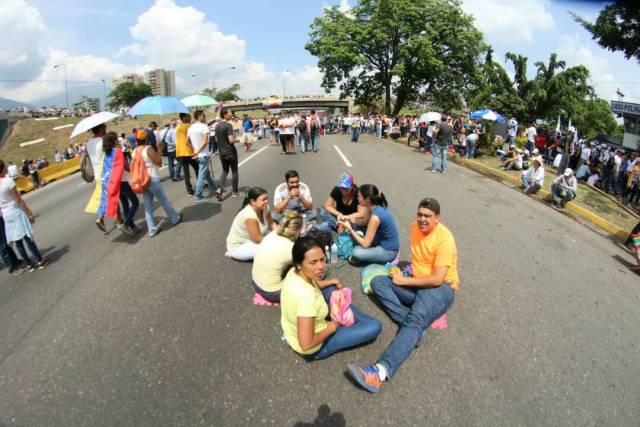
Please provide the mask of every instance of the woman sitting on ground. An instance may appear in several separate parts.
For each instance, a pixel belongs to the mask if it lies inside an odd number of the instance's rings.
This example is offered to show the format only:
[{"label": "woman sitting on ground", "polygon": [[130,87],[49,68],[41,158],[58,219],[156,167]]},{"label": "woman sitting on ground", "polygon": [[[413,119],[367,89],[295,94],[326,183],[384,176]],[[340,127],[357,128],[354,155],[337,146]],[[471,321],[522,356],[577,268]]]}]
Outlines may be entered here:
[{"label": "woman sitting on ground", "polygon": [[512,145],[509,150],[501,166],[505,170],[521,170],[523,165],[523,159],[521,155],[517,152],[516,147]]},{"label": "woman sitting on ground", "polygon": [[303,219],[297,211],[285,211],[285,212],[275,232],[265,236],[257,247],[255,253],[252,271],[252,278],[255,291],[268,301],[273,302],[279,302],[282,285],[282,271],[286,266],[291,264],[292,248],[302,229],[303,223]]},{"label": "woman sitting on ground", "polygon": [[336,230],[338,218],[350,221],[361,227],[365,227],[369,218],[369,211],[365,207],[358,203],[358,187],[355,185],[353,177],[350,173],[342,173],[339,178],[337,185],[332,190],[327,200],[324,205],[324,209],[319,213],[322,220],[329,224],[332,230]]},{"label": "woman sitting on ground", "polygon": [[350,233],[356,243],[349,261],[355,264],[368,264],[372,263],[383,264],[393,261],[398,254],[400,245],[399,234],[395,219],[389,210],[387,201],[383,193],[379,192],[376,186],[370,184],[366,184],[360,187],[357,201],[371,212],[364,237],[358,235],[349,220],[342,221],[338,224],[343,224]]},{"label": "woman sitting on ground", "polygon": [[286,341],[290,347],[308,361],[324,359],[336,353],[374,340],[381,332],[382,326],[379,321],[366,315],[353,305],[349,305],[355,317],[355,323],[349,327],[343,327],[333,320],[327,320],[329,313],[328,302],[332,291],[343,287],[339,280],[319,282],[325,271],[325,252],[319,243],[311,236],[304,236],[297,239],[292,248],[292,264],[283,273],[284,279],[281,294],[281,323]]},{"label": "woman sitting on ground", "polygon": [[243,202],[242,207],[235,217],[226,240],[227,248],[227,255],[236,260],[241,261],[249,261],[253,260],[257,247],[269,230],[274,230],[276,226],[268,209],[268,196],[267,191],[259,187],[252,187],[249,190]]}]

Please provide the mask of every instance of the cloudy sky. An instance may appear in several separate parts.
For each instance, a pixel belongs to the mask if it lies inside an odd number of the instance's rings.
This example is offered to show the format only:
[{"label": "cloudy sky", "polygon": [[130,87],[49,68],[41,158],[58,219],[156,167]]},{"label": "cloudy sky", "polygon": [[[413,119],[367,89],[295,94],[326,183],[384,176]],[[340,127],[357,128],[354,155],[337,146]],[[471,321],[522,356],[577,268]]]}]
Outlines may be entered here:
[{"label": "cloudy sky", "polygon": [[[211,85],[215,73],[230,67],[237,67],[219,74],[217,85],[223,86],[236,82],[242,85],[241,97],[281,94],[284,80],[287,94],[321,94],[321,76],[314,58],[304,49],[310,23],[327,5],[338,4],[345,10],[356,0],[251,0],[228,2],[217,1],[153,0],[72,1],[54,0],[1,0],[0,5],[0,27],[5,35],[0,39],[0,96],[36,105],[55,103],[64,104],[64,67],[53,68],[58,64],[64,64],[68,74],[70,102],[85,94],[103,97],[103,78],[109,91],[112,77],[125,72],[139,72],[158,67],[176,70],[177,91],[187,94]],[[640,66],[635,60],[627,61],[621,53],[611,53],[600,48],[568,14],[569,10],[594,20],[604,3],[594,2],[527,0],[508,2],[501,0],[465,0],[463,9],[474,16],[488,43],[494,46],[496,59],[503,60],[505,52],[511,51],[529,56],[529,73],[534,74],[533,62],[547,61],[550,53],[555,52],[570,65],[584,64],[592,71],[592,83],[601,97],[612,100],[618,87],[627,95],[625,100],[640,103]]]}]

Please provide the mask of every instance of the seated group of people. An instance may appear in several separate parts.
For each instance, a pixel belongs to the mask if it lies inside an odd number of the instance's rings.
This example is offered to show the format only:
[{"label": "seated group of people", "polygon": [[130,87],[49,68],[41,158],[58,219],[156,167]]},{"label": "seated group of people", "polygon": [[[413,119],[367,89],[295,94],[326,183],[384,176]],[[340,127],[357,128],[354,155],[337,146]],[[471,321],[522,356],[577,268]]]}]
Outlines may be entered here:
[{"label": "seated group of people", "polygon": [[[267,190],[256,187],[250,189],[240,212],[236,215],[227,239],[228,256],[239,261],[253,261],[252,280],[255,291],[268,301],[280,303],[283,334],[289,346],[307,361],[324,359],[338,352],[375,340],[382,330],[380,321],[364,313],[354,305],[350,305],[355,321],[352,326],[343,326],[329,317],[329,301],[332,292],[343,287],[339,279],[326,279],[326,242],[322,242],[323,232],[313,229],[303,235],[307,215],[314,215],[313,204],[308,186],[301,182],[297,171],[288,171],[285,176],[286,181],[275,189],[273,213],[269,211]],[[450,308],[459,285],[457,270],[457,251],[453,235],[440,221],[440,205],[435,199],[426,198],[420,201],[416,218],[411,227],[412,276],[407,277],[400,272],[376,277],[371,282],[373,293],[389,316],[400,328],[397,336],[377,362],[365,367],[349,364],[346,371],[361,387],[371,392],[378,392],[383,381],[392,376],[417,345],[429,326]],[[389,210],[385,196],[372,184],[356,186],[352,175],[343,173],[327,199],[322,212],[315,214],[320,223],[319,229],[342,227],[353,239],[355,244],[350,261],[358,265],[374,263],[383,264],[397,259],[400,243],[399,234],[395,219]]]}]

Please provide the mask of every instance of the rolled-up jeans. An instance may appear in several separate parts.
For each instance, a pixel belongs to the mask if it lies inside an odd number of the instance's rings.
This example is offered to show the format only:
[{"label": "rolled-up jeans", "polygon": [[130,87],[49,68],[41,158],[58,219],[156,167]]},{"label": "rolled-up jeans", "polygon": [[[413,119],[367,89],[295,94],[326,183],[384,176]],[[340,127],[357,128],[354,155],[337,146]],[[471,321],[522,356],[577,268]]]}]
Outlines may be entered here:
[{"label": "rolled-up jeans", "polygon": [[154,221],[153,214],[153,200],[155,195],[169,219],[174,225],[179,221],[179,215],[174,209],[167,197],[158,178],[151,178],[150,184],[149,186],[143,195],[144,199],[145,217],[147,224],[149,234],[154,236],[157,232],[157,228]]},{"label": "rolled-up jeans", "polygon": [[387,276],[377,276],[372,279],[371,286],[374,294],[389,317],[401,327],[394,339],[379,359],[379,363],[385,367],[391,378],[403,362],[407,359],[421,339],[424,331],[429,326],[449,309],[454,300],[455,294],[452,288],[447,283],[434,288],[421,288],[401,287],[393,284],[392,280]]},{"label": "rolled-up jeans", "polygon": [[379,246],[364,248],[358,245],[353,248],[352,257],[353,261],[363,264],[385,264],[394,260],[398,253],[398,251],[389,250]]},{"label": "rolled-up jeans", "polygon": [[[367,315],[351,303],[350,307],[354,315],[355,323],[350,327],[340,326],[335,333],[328,337],[322,344],[321,348],[316,352],[312,354],[302,356],[308,361],[325,359],[336,353],[374,340],[382,332],[382,326],[381,322],[374,318]],[[328,306],[331,293],[338,288],[332,285],[320,290]]]}]

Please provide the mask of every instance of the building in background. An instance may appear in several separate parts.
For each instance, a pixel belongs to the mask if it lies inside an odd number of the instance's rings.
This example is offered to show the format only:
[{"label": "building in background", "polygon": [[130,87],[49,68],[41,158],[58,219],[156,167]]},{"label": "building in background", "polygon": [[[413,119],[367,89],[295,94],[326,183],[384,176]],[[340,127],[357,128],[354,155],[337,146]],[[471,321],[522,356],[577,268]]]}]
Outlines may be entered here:
[{"label": "building in background", "polygon": [[101,111],[100,106],[100,99],[98,98],[89,97],[85,95],[81,96],[80,101],[73,104],[74,109],[83,109],[87,111],[93,111],[97,112]]},{"label": "building in background", "polygon": [[156,69],[145,73],[144,78],[144,82],[150,85],[154,96],[176,96],[175,77],[175,71],[166,71],[163,69]]},{"label": "building in background", "polygon": [[144,82],[143,76],[133,73],[127,73],[122,75],[121,75],[112,79],[112,85],[114,89],[120,84],[129,82],[137,85]]},{"label": "building in background", "polygon": [[611,100],[611,108],[612,112],[617,114],[623,118],[624,128],[623,147],[635,150],[640,149],[640,104],[618,101]]}]

